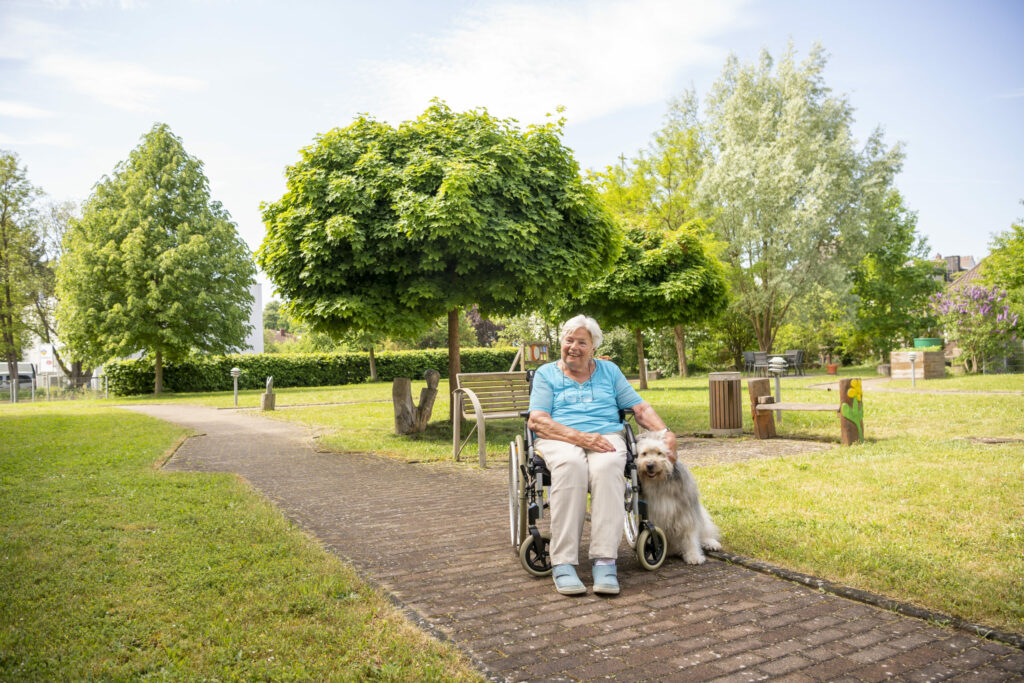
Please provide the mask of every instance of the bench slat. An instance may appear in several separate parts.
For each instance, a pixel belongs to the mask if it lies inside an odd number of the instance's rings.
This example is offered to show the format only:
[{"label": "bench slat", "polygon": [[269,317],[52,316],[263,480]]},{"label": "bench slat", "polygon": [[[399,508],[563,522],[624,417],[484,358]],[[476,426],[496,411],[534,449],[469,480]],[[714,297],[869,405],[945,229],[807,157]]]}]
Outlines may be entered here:
[{"label": "bench slat", "polygon": [[761,403],[758,407],[758,411],[818,411],[824,413],[839,413],[839,406],[835,403]]}]

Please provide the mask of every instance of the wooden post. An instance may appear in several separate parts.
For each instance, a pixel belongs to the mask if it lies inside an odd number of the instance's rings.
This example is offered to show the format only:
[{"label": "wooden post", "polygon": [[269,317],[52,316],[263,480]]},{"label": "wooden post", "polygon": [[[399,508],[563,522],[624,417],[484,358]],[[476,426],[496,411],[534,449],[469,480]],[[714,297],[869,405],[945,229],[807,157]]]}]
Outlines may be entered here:
[{"label": "wooden post", "polygon": [[395,416],[395,433],[402,435],[418,433],[424,430],[431,416],[433,405],[436,398],[440,374],[435,370],[426,370],[425,377],[428,386],[422,390],[418,407],[412,403],[411,380],[407,378],[394,378],[393,383],[393,401]]},{"label": "wooden post", "polygon": [[863,423],[864,409],[862,381],[858,378],[840,380],[840,417],[841,439],[842,444],[847,446],[863,441]]},{"label": "wooden post", "polygon": [[755,436],[760,439],[772,438],[776,436],[773,411],[757,411],[757,404],[765,402],[758,399],[765,397],[773,401],[769,378],[761,378],[748,380],[748,389],[751,405],[751,414]]}]

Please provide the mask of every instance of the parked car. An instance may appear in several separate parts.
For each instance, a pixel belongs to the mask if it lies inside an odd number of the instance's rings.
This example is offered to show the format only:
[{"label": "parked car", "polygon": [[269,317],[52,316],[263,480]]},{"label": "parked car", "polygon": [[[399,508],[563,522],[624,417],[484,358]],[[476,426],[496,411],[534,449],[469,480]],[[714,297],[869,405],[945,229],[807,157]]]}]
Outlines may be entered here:
[{"label": "parked car", "polygon": [[[31,375],[25,374],[19,374],[18,381],[19,390],[24,390],[29,391],[32,389],[33,379]],[[8,373],[0,373],[0,392],[10,392],[10,378]]]}]

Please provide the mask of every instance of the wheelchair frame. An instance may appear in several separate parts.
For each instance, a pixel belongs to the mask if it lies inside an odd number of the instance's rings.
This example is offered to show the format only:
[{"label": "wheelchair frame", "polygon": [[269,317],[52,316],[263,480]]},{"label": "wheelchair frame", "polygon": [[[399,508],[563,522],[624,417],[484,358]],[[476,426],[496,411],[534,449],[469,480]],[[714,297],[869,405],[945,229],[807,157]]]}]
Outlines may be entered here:
[{"label": "wheelchair frame", "polygon": [[[523,436],[518,436],[510,444],[509,473],[509,505],[510,539],[524,569],[534,576],[548,576],[552,570],[549,550],[550,534],[539,530],[537,524],[548,505],[550,475],[542,458],[534,451],[535,436],[526,424]],[[661,566],[667,554],[667,542],[664,532],[650,522],[647,516],[647,505],[641,496],[636,468],[636,443],[634,434],[625,414],[632,414],[631,410],[620,410],[620,421],[624,426],[627,449],[627,459],[624,475],[626,482],[624,501],[625,510],[624,527],[627,540],[635,552],[639,562],[646,570],[655,570]],[[519,414],[528,420],[529,410]]]}]

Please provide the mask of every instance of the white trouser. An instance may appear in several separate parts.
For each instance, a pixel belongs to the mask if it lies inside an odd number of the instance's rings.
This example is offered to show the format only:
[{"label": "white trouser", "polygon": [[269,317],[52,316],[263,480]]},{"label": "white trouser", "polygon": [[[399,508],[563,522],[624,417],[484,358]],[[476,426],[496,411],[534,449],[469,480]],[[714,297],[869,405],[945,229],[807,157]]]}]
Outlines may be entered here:
[{"label": "white trouser", "polygon": [[551,474],[550,499],[551,531],[552,537],[550,547],[552,564],[578,564],[580,543],[586,514],[587,492],[591,492],[591,539],[589,554],[591,559],[616,558],[623,533],[624,513],[626,446],[621,433],[603,434],[617,450],[613,452],[588,451],[571,443],[549,439],[536,439],[535,449],[544,459]]}]

